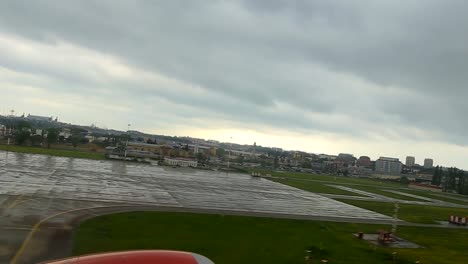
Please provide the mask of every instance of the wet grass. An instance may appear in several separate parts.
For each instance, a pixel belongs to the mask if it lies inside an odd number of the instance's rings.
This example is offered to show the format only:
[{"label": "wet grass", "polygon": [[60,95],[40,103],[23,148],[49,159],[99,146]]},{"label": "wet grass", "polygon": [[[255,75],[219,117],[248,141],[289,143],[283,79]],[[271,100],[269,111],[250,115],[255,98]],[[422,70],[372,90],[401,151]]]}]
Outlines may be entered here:
[{"label": "wet grass", "polygon": [[455,196],[450,196],[445,193],[434,193],[430,191],[415,190],[405,189],[406,190],[402,190],[402,192],[413,194],[433,199],[462,205],[467,205],[468,207],[468,201],[463,201],[455,199],[452,198],[455,198],[468,199],[468,196],[461,196],[463,195]]},{"label": "wet grass", "polygon": [[270,179],[273,181],[277,182],[297,188],[307,191],[317,193],[336,194],[341,195],[362,196],[362,195],[356,193],[343,190],[329,186],[324,183],[318,182],[308,181],[292,179]]},{"label": "wet grass", "polygon": [[[467,216],[468,214],[468,209],[460,208],[451,208],[435,206],[414,205],[406,204],[399,204],[400,208],[398,214],[398,218],[410,222],[417,223],[432,224],[436,224],[435,220],[436,221],[447,221],[450,215]],[[393,216],[394,212],[394,203],[390,203],[370,201],[363,201],[340,199],[335,199],[342,202],[359,207],[377,212],[389,216]]]},{"label": "wet grass", "polygon": [[[357,239],[351,234],[360,231],[369,233],[385,227],[374,225],[323,222],[232,216],[151,212],[133,212],[102,216],[87,221],[81,224],[74,237],[74,255],[78,255],[99,252],[138,249],[169,249],[195,252],[207,256],[216,263],[225,264],[254,263],[304,263],[305,250],[310,249],[314,261],[309,263],[319,263],[320,258],[327,259],[332,263],[414,263],[419,260],[423,263],[463,263],[467,260],[466,246],[468,242],[468,230],[418,228],[414,227],[401,227],[398,232],[400,236],[422,245],[424,249],[391,249],[372,246],[365,241]],[[397,252],[397,260],[392,261],[392,252]]]},{"label": "wet grass", "polygon": [[52,149],[37,147],[22,146],[12,145],[0,145],[0,150],[16,152],[22,153],[37,154],[65,157],[81,158],[86,159],[101,160],[105,159],[104,153],[88,152],[81,151],[75,150],[66,150]]},{"label": "wet grass", "polygon": [[343,195],[359,196],[363,197],[364,196],[350,191],[343,190],[326,185],[331,184],[341,185],[376,194],[384,195],[384,196],[392,198],[410,201],[424,201],[424,200],[411,197],[390,192],[382,190],[383,188],[387,188],[400,191],[405,191],[404,186],[397,183],[386,182],[375,179],[367,179],[357,178],[339,177],[323,175],[316,175],[300,173],[273,173],[273,176],[281,178],[270,178],[270,180],[308,191],[316,193],[336,194]]},{"label": "wet grass", "polygon": [[350,184],[367,185],[384,187],[391,188],[396,188],[407,187],[395,182],[385,181],[380,179],[360,178],[349,177],[328,175],[320,175],[307,173],[291,172],[281,172],[262,170],[255,169],[255,170],[264,174],[269,174],[274,177],[278,177],[288,179],[300,179],[318,181],[322,181],[335,184]]},{"label": "wet grass", "polygon": [[[409,201],[416,201],[427,202],[427,201],[420,199],[394,193],[390,192],[384,190],[379,187],[367,186],[358,186],[354,185],[356,186],[347,186],[353,188],[372,193],[381,195],[392,198]],[[398,191],[405,192],[405,190],[403,189],[393,189]]]},{"label": "wet grass", "polygon": [[[325,175],[319,175],[302,173],[286,172],[268,172],[273,176],[279,178],[270,178],[270,180],[308,191],[316,193],[336,194],[343,195],[359,196],[363,197],[364,196],[350,191],[343,190],[326,185],[329,184],[333,184],[340,185],[376,194],[382,195],[387,197],[409,201],[417,201],[426,202],[425,200],[411,197],[386,191],[383,189],[389,189],[409,193],[406,186],[398,183],[385,181],[378,179],[356,178]],[[267,174],[266,170],[261,173]],[[463,204],[463,202],[458,202],[458,204]]]}]

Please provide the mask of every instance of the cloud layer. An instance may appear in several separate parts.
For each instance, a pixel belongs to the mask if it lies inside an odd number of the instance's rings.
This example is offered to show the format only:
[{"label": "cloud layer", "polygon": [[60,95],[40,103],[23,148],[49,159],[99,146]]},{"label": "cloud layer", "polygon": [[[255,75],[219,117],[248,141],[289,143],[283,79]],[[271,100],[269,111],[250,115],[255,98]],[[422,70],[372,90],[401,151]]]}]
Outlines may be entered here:
[{"label": "cloud layer", "polygon": [[[468,22],[466,1],[282,1],[12,1],[0,4],[0,79],[6,103],[33,112],[56,114],[71,122],[89,123],[94,122],[121,128],[130,120],[146,131],[172,131],[178,127],[183,131],[239,128],[266,134],[299,133],[304,140],[331,136],[368,145],[363,150],[378,153],[371,145],[377,142],[406,142],[434,144],[457,145],[466,151],[468,123],[463,119],[468,109],[466,102],[468,95],[468,36],[464,32]],[[395,154],[402,156],[418,151],[413,147]],[[442,155],[441,159],[450,160],[450,155],[427,153],[433,156]],[[282,142],[262,142],[269,145],[276,145]]]}]

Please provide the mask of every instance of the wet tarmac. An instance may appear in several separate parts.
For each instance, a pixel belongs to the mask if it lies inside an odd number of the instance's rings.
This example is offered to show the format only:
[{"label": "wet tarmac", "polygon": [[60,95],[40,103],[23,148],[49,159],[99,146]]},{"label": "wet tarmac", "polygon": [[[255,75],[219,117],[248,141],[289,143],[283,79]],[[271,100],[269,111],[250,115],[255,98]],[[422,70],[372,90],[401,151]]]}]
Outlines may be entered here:
[{"label": "wet tarmac", "polygon": [[[298,218],[316,217],[368,222],[391,221],[390,217],[333,200],[329,198],[264,179],[256,178],[243,174],[207,171],[192,169],[175,169],[136,163],[129,163],[117,161],[96,161],[90,160],[6,152],[0,150],[0,263],[6,263],[24,253],[21,247],[25,241],[34,240],[36,249],[58,230],[69,230],[67,213],[76,217],[80,215],[88,217],[99,213],[93,209],[76,210],[82,208],[94,208],[108,206],[155,206],[173,210],[180,208],[191,210],[232,211],[238,214],[252,215],[261,214],[272,216]],[[37,223],[47,220],[38,232]],[[32,231],[36,232],[33,240],[29,237]],[[16,263],[28,263],[28,261],[16,261]]]},{"label": "wet tarmac", "polygon": [[385,216],[355,207],[312,193],[263,179],[253,178],[248,175],[233,173],[222,173],[192,169],[174,169],[143,164],[108,161],[100,161],[15,153],[0,152],[0,163],[4,164],[0,169],[0,195],[4,195],[56,199],[143,204],[150,204],[162,206],[219,209],[229,209],[288,214],[332,216],[337,217],[351,217],[371,219],[385,219]]}]

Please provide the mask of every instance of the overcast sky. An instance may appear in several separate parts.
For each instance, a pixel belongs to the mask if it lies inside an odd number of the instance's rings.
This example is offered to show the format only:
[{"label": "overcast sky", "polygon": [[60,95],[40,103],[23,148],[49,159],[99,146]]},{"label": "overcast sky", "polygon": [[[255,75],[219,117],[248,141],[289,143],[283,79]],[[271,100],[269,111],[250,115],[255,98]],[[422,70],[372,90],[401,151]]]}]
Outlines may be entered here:
[{"label": "overcast sky", "polygon": [[404,157],[408,155],[416,156],[417,164],[427,157],[435,158],[435,164],[468,168],[468,33],[468,1],[413,0],[403,1],[326,0],[186,1],[42,1],[17,0],[0,2],[0,105],[1,115],[13,108],[18,113],[58,116],[61,121],[125,130],[129,122],[133,129],[151,133],[199,137],[244,143],[332,154],[343,152],[370,156],[374,159],[380,156]]}]

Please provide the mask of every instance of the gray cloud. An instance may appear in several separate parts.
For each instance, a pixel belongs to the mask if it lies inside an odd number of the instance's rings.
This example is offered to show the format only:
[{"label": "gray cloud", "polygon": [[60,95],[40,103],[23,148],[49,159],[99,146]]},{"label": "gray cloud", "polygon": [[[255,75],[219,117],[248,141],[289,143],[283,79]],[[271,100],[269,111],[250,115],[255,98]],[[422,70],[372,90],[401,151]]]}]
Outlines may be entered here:
[{"label": "gray cloud", "polygon": [[465,86],[468,82],[468,37],[464,32],[468,19],[464,13],[468,8],[467,1],[423,1],[402,2],[386,1],[207,1],[12,1],[0,5],[0,31],[52,46],[59,40],[100,53],[115,56],[125,64],[169,77],[188,84],[176,90],[171,82],[159,86],[151,82],[115,79],[111,76],[95,77],[87,69],[59,68],[45,64],[32,64],[4,54],[0,62],[0,66],[18,71],[48,76],[56,80],[49,90],[76,92],[78,86],[90,92],[105,88],[117,90],[112,98],[124,97],[134,103],[162,98],[174,105],[184,106],[180,109],[163,109],[168,113],[176,113],[189,119],[202,115],[218,120],[226,119],[232,122],[287,127],[292,130],[317,132],[322,131],[354,136],[380,135],[425,140],[438,140],[464,145],[468,144],[463,134],[468,128],[468,122],[463,121],[468,108],[465,102],[468,92]]}]

